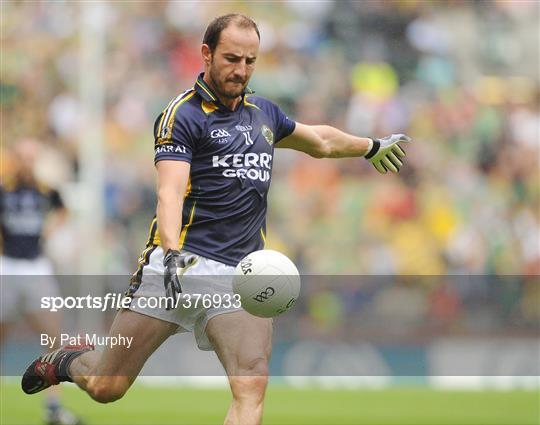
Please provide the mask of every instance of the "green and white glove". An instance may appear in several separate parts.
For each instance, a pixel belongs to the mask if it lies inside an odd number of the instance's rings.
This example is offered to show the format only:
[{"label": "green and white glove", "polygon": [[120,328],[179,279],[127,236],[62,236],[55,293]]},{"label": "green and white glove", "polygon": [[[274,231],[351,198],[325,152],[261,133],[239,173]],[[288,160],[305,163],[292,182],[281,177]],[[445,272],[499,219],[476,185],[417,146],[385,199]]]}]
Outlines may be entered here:
[{"label": "green and white glove", "polygon": [[408,143],[412,141],[410,137],[403,134],[393,134],[380,139],[372,139],[372,144],[370,149],[364,157],[373,164],[377,171],[384,174],[388,171],[391,171],[395,173],[399,172],[400,167],[403,165],[402,160],[405,156],[405,152],[399,144],[400,142]]}]

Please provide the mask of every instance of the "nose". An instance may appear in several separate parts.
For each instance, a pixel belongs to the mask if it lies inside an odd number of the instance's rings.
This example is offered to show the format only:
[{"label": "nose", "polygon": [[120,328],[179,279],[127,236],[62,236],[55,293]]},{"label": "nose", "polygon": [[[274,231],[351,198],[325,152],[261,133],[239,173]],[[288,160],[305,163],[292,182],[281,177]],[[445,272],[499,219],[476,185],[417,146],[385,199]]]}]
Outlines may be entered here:
[{"label": "nose", "polygon": [[234,74],[236,78],[240,78],[243,80],[245,80],[247,76],[247,65],[245,61],[246,60],[243,60],[238,62],[234,70]]}]

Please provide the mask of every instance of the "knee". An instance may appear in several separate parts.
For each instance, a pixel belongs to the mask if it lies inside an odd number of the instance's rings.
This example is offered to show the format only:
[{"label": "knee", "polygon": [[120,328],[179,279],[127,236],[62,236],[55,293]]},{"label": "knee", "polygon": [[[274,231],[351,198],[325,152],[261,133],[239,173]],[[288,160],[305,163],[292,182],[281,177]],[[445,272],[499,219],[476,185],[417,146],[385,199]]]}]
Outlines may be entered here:
[{"label": "knee", "polygon": [[108,403],[116,401],[123,397],[130,385],[127,378],[123,377],[95,377],[94,379],[90,380],[87,386],[87,392],[92,399],[100,403]]},{"label": "knee", "polygon": [[252,399],[258,402],[262,401],[268,382],[268,377],[269,373],[268,366],[268,361],[265,359],[261,359],[253,362],[245,367],[239,368],[237,376],[230,377],[230,383],[232,392],[234,398],[243,400],[248,399]]},{"label": "knee", "polygon": [[258,358],[247,364],[247,368],[240,368],[243,369],[243,375],[246,376],[257,377],[262,379],[263,377],[267,381],[269,373],[268,362],[268,358]]}]

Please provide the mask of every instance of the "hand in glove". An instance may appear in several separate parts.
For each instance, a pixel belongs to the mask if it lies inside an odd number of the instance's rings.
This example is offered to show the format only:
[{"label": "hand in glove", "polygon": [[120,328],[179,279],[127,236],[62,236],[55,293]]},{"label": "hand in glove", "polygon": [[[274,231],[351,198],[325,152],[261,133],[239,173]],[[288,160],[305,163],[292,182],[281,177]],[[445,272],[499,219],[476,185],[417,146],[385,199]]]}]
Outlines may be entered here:
[{"label": "hand in glove", "polygon": [[395,173],[397,173],[402,165],[402,160],[405,156],[405,152],[399,143],[409,143],[413,140],[410,137],[403,134],[392,134],[392,135],[379,139],[372,139],[373,142],[371,148],[364,157],[373,164],[376,169],[381,173],[385,174],[389,170]]}]

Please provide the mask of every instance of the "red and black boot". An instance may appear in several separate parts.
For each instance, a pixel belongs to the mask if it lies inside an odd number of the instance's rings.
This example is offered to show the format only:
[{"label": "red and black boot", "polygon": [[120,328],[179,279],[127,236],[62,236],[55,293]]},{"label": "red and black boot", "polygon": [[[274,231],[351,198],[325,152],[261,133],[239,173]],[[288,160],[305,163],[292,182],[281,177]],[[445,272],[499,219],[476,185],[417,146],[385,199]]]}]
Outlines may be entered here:
[{"label": "red and black boot", "polygon": [[41,356],[31,363],[22,377],[21,386],[23,391],[27,394],[34,394],[47,388],[65,381],[72,382],[68,372],[69,366],[74,359],[85,352],[94,350],[94,346],[90,345],[79,345],[75,346],[69,345]]}]

